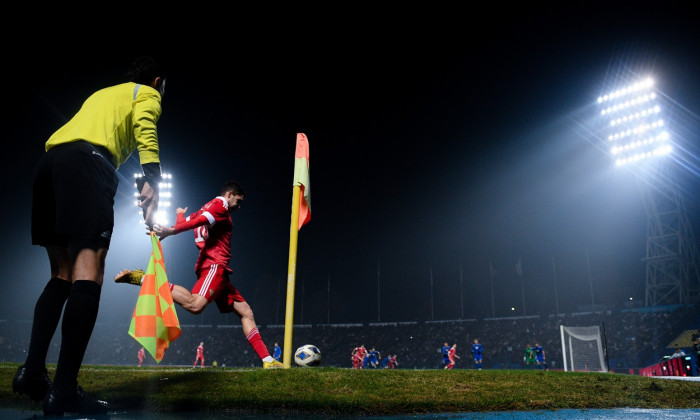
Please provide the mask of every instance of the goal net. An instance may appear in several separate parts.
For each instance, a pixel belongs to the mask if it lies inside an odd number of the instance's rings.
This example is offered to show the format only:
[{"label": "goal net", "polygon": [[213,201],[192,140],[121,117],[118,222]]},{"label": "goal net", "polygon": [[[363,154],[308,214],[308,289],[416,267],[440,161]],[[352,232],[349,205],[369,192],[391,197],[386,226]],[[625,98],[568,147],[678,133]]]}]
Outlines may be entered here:
[{"label": "goal net", "polygon": [[600,326],[577,327],[560,325],[562,348],[564,371],[585,371],[608,372],[606,360],[606,350]]}]

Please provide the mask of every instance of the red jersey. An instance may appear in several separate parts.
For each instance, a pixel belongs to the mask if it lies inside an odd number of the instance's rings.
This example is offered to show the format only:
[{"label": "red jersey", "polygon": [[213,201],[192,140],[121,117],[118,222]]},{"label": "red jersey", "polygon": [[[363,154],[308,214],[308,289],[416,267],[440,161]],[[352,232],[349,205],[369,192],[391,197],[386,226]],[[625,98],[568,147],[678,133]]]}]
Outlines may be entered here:
[{"label": "red jersey", "polygon": [[368,351],[367,350],[365,347],[357,347],[353,350],[353,354],[357,354],[360,358],[360,359],[364,359]]},{"label": "red jersey", "polygon": [[174,226],[176,234],[190,229],[194,230],[195,245],[200,249],[198,260],[195,265],[195,272],[209,267],[214,264],[218,264],[229,272],[233,272],[229,266],[231,254],[231,242],[233,223],[228,208],[228,204],[224,197],[218,196],[207,203],[199,210],[186,217],[182,213],[177,215],[177,220]]},{"label": "red jersey", "polygon": [[456,348],[452,347],[448,352],[448,357],[451,363],[453,364],[455,363],[456,349]]}]

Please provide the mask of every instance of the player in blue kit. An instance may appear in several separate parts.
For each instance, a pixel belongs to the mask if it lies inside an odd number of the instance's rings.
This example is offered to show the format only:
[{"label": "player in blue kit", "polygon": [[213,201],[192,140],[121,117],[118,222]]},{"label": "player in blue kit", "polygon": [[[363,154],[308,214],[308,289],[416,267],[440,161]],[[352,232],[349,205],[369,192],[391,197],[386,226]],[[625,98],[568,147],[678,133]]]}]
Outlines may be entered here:
[{"label": "player in blue kit", "polygon": [[476,369],[481,370],[482,366],[483,352],[483,348],[481,344],[479,343],[478,339],[474,339],[474,341],[471,348],[471,354],[472,354]]},{"label": "player in blue kit", "polygon": [[451,348],[451,346],[447,343],[449,342],[444,342],[443,346],[442,346],[441,350],[443,357],[442,364],[443,362],[443,368],[448,367],[446,366],[450,363],[448,355]]},{"label": "player in blue kit", "polygon": [[374,369],[379,367],[381,356],[380,352],[378,351],[373,347],[369,350],[369,351],[365,357],[365,368],[369,368]]},{"label": "player in blue kit", "polygon": [[273,358],[276,360],[280,362],[281,362],[281,358],[282,352],[281,348],[277,342],[274,343]]},{"label": "player in blue kit", "polygon": [[549,370],[546,361],[546,356],[544,348],[537,342],[535,342],[535,347],[534,345],[533,350],[535,353],[536,360],[537,364],[537,368],[540,369]]}]

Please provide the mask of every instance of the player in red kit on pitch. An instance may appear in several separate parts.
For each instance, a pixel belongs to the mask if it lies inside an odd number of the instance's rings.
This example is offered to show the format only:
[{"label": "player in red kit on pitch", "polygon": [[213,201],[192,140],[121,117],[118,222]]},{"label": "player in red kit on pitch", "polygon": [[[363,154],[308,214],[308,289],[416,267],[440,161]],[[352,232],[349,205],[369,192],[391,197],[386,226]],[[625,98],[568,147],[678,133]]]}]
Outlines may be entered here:
[{"label": "player in red kit on pitch", "polygon": [[138,360],[138,367],[141,367],[145,356],[145,351],[144,347],[141,347],[137,354]]},{"label": "player in red kit on pitch", "polygon": [[353,369],[361,369],[362,367],[362,363],[363,359],[361,358],[357,352],[353,351],[351,358]]},{"label": "player in red kit on pitch", "polygon": [[454,368],[456,361],[455,359],[459,359],[460,358],[456,353],[457,344],[456,343],[452,345],[452,346],[448,352],[448,356],[449,362],[447,366],[446,365],[444,369],[452,370]]},{"label": "player in red kit on pitch", "polygon": [[351,354],[351,358],[354,369],[362,369],[363,367],[364,359],[367,353],[367,349],[365,348],[364,344],[354,348]]},{"label": "player in red kit on pitch", "polygon": [[196,350],[196,358],[193,365],[193,368],[196,367],[198,361],[201,361],[201,366],[199,367],[203,368],[205,362],[204,357],[204,353],[203,355],[204,349],[203,342],[200,342],[200,343]]},{"label": "player in red kit on pitch", "polygon": [[[271,356],[259,333],[252,309],[240,292],[230,281],[230,276],[233,271],[229,266],[231,255],[231,243],[233,224],[231,213],[239,209],[244,200],[245,193],[242,187],[235,182],[228,180],[220,190],[220,194],[202,206],[198,211],[186,216],[187,208],[176,208],[176,225],[169,227],[154,225],[153,230],[163,241],[166,237],[190,230],[194,230],[194,241],[200,252],[195,267],[197,280],[191,291],[181,286],[170,283],[173,300],[192,314],[200,314],[208,304],[214,302],[221,313],[235,312],[241,320],[243,334],[263,363],[263,368],[281,368],[285,366]],[[144,276],[143,270],[124,270],[115,277],[114,282],[140,285]]]},{"label": "player in red kit on pitch", "polygon": [[388,357],[390,358],[389,359],[388,363],[387,368],[391,369],[395,369],[398,364],[397,359],[397,355],[392,355]]}]

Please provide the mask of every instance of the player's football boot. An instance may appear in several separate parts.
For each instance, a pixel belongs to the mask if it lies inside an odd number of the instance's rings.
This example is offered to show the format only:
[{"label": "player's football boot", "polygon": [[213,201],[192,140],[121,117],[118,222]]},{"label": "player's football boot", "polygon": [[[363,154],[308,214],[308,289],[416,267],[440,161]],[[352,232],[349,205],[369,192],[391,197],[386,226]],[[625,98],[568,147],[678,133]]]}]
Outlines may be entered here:
[{"label": "player's football boot", "polygon": [[45,369],[41,372],[39,374],[28,372],[24,364],[18,368],[18,369],[13,379],[12,386],[14,393],[23,393],[27,395],[34,401],[41,401],[45,396],[51,384],[51,382]]},{"label": "player's football boot", "polygon": [[139,286],[141,285],[142,278],[144,277],[144,271],[140,269],[134,270],[124,270],[115,276],[114,281],[117,283],[126,283]]},{"label": "player's football boot", "polygon": [[280,362],[276,360],[274,360],[270,362],[263,362],[263,369],[269,369],[282,368],[284,367],[283,363]]}]

